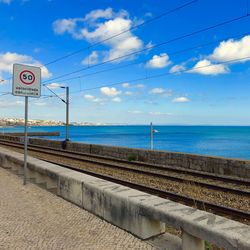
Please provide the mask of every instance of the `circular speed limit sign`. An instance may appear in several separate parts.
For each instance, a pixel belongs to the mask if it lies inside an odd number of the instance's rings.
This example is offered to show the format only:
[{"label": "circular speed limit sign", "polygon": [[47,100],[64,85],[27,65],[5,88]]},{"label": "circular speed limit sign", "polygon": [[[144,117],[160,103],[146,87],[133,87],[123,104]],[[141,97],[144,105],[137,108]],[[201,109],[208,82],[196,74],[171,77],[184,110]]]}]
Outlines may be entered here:
[{"label": "circular speed limit sign", "polygon": [[35,80],[35,76],[32,72],[28,70],[25,70],[23,71],[19,74],[20,81],[24,84],[27,85],[29,85],[33,84]]}]

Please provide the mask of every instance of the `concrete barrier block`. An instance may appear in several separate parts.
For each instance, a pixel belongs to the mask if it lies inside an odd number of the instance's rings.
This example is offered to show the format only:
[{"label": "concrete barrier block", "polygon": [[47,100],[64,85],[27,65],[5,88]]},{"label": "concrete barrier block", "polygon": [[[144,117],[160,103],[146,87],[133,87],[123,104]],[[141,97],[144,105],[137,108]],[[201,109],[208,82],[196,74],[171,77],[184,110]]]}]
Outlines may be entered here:
[{"label": "concrete barrier block", "polygon": [[159,235],[165,232],[165,223],[157,218],[155,218],[145,215],[140,211],[140,207],[145,200],[146,199],[150,199],[154,197],[154,196],[135,190],[132,191],[136,191],[132,194],[128,195],[129,206],[128,211],[129,209],[129,214],[132,218],[130,225],[129,231],[131,232],[140,238],[145,239],[151,238],[151,237]]},{"label": "concrete barrier block", "polygon": [[83,186],[83,208],[92,213],[102,218],[104,218],[104,207],[103,209],[104,204],[103,189],[105,185],[107,185],[106,181],[100,179],[92,180],[90,179],[89,181],[85,180]]},{"label": "concrete barrier block", "polygon": [[157,220],[151,219],[153,218],[148,218],[140,214],[138,208],[139,208],[137,204],[141,202],[140,197],[144,200],[146,194],[136,190],[130,189],[121,185],[107,182],[107,184],[102,187],[103,193],[102,197],[103,203],[103,218],[119,227],[124,229],[130,232],[138,237],[142,239],[147,239],[165,232],[165,224]]},{"label": "concrete barrier block", "polygon": [[17,171],[17,175],[21,175],[20,176],[24,175],[24,166],[19,166]]},{"label": "concrete barrier block", "polygon": [[41,184],[46,185],[46,176],[45,175],[40,173],[41,172],[35,172],[35,176],[34,174],[35,179],[35,183],[37,184]]},{"label": "concrete barrier block", "polygon": [[27,168],[27,175],[28,179],[33,181],[35,183],[36,172],[31,169]]},{"label": "concrete barrier block", "polygon": [[71,173],[72,171],[68,169],[46,162],[36,159],[30,159],[27,166],[28,168],[29,169],[33,171],[38,172],[51,178],[51,179],[58,180],[59,175],[63,173]]},{"label": "concrete barrier block", "polygon": [[2,154],[0,156],[0,166],[4,168],[12,168],[7,164],[6,163],[6,156]]},{"label": "concrete barrier block", "polygon": [[52,191],[56,193],[57,191],[57,187],[58,181],[52,178],[48,177],[46,179],[46,188],[49,190],[54,190]]},{"label": "concrete barrier block", "polygon": [[117,184],[111,183],[111,185],[107,186],[104,190],[104,202],[103,200],[104,211],[103,215],[104,219],[108,221],[113,223],[119,227],[129,231],[135,227],[136,227],[135,223],[136,225],[135,219],[131,212],[129,208],[129,203],[128,196],[133,194],[133,190],[132,190],[128,188]]},{"label": "concrete barrier block", "polygon": [[205,239],[210,242],[229,250],[234,249],[239,249],[239,242],[244,242],[244,244],[250,248],[250,242],[246,240],[250,239],[250,227],[235,221],[229,220],[226,218],[219,216],[203,211],[177,203],[160,198],[148,198],[143,201],[140,208],[140,213],[147,217],[155,218],[168,224],[176,228],[180,228],[189,234],[201,239]]},{"label": "concrete barrier block", "polygon": [[58,187],[57,194],[67,200],[81,207],[82,207],[82,201],[83,193],[82,189],[83,183],[84,178],[78,173],[74,171],[70,172],[72,173],[64,173],[59,176],[58,183]]},{"label": "concrete barrier block", "polygon": [[204,240],[202,240],[193,236],[193,235],[188,234],[187,232],[183,231],[182,234],[182,250],[204,250],[205,248]]}]

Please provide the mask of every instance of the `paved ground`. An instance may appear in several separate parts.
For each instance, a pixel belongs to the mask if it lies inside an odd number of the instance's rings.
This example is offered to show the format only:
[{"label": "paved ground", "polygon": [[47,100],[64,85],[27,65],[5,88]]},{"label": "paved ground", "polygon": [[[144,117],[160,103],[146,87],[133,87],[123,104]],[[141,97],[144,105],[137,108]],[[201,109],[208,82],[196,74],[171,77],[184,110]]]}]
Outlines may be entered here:
[{"label": "paved ground", "polygon": [[138,239],[124,231],[110,224],[66,201],[32,184],[25,186],[22,185],[22,179],[0,167],[0,250],[12,250],[16,249],[21,250],[38,250],[42,249],[46,250],[71,249],[91,250],[98,249],[106,250],[119,249],[155,249],[149,244]]}]

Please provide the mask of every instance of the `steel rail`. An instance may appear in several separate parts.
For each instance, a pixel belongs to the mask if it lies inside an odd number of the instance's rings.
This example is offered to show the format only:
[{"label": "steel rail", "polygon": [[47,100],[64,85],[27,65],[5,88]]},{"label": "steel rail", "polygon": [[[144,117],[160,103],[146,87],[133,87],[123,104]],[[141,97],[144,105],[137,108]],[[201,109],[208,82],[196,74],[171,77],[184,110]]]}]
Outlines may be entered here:
[{"label": "steel rail", "polygon": [[73,167],[67,164],[56,163],[55,161],[45,160],[48,162],[59,165],[66,168],[83,173],[99,178],[119,184],[135,189],[154,195],[167,199],[182,203],[186,205],[196,207],[194,208],[200,209],[206,211],[210,211],[216,214],[224,216],[228,216],[233,219],[240,220],[242,223],[242,220],[250,220],[250,213],[246,211],[241,210],[223,206],[219,205],[213,203],[200,200],[191,198],[187,196],[181,195],[173,192],[165,191],[158,189],[138,184],[105,175],[82,169],[77,167]]},{"label": "steel rail", "polygon": [[[61,157],[68,159],[76,160],[82,162],[86,162],[95,165],[107,167],[129,172],[133,172],[137,174],[141,174],[169,180],[184,183],[188,183],[194,185],[203,187],[214,190],[233,193],[239,195],[250,196],[250,192],[244,190],[212,184],[206,182],[194,180],[186,179],[183,177],[173,176],[163,173],[157,173],[152,171],[134,168],[133,166],[130,167],[123,166],[112,163],[109,163],[93,159],[93,156],[88,155],[89,158],[82,158],[87,156],[79,154],[72,156],[71,153],[60,150],[55,150],[51,148],[38,146],[40,147],[29,146],[29,149],[36,152],[48,154]],[[0,142],[1,143],[13,147],[22,148],[22,145],[18,144],[14,145],[13,144]],[[155,170],[154,166],[151,166],[153,170]],[[129,163],[133,165],[133,161]],[[205,174],[202,178],[206,178]]]},{"label": "steel rail", "polygon": [[[147,167],[159,170],[166,171],[170,171],[175,172],[181,174],[187,174],[191,175],[195,177],[209,178],[209,179],[222,181],[226,183],[232,182],[230,183],[234,184],[245,185],[250,187],[250,181],[246,179],[242,178],[240,178],[211,173],[207,172],[203,172],[196,170],[189,169],[185,169],[181,167],[175,167],[167,165],[162,165],[149,163],[138,161],[129,161],[124,159],[120,159],[112,157],[99,155],[91,153],[86,153],[69,150],[53,148],[52,147],[37,145],[31,145],[30,143],[29,147],[31,147],[56,151],[62,153],[69,153],[73,155],[82,156],[84,156],[106,160],[111,160],[120,163],[128,164],[132,164],[141,167]],[[13,143],[17,145],[23,145],[23,143],[12,141],[6,140],[0,139],[0,143],[8,145],[13,146]]]}]

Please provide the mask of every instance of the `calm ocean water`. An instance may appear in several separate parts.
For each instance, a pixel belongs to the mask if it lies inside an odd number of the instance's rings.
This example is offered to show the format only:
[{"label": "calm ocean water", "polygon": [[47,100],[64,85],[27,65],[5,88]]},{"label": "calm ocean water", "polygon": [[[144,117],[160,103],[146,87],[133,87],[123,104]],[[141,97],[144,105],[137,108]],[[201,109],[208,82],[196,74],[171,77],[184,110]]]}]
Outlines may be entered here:
[{"label": "calm ocean water", "polygon": [[[175,152],[182,152],[215,156],[221,156],[233,158],[250,159],[250,127],[232,126],[153,126],[160,132],[154,134],[154,149],[159,150],[165,150]],[[95,144],[102,144],[128,147],[135,148],[144,148],[146,149],[150,147],[150,130],[149,126],[76,126],[72,126],[69,130],[70,139],[73,141],[90,143]],[[29,128],[29,131],[57,131],[61,132],[60,139],[63,139],[65,135],[65,127],[33,127]],[[0,132],[23,132],[23,127],[16,127],[14,128],[0,128]],[[59,139],[54,137],[49,139]]]}]

